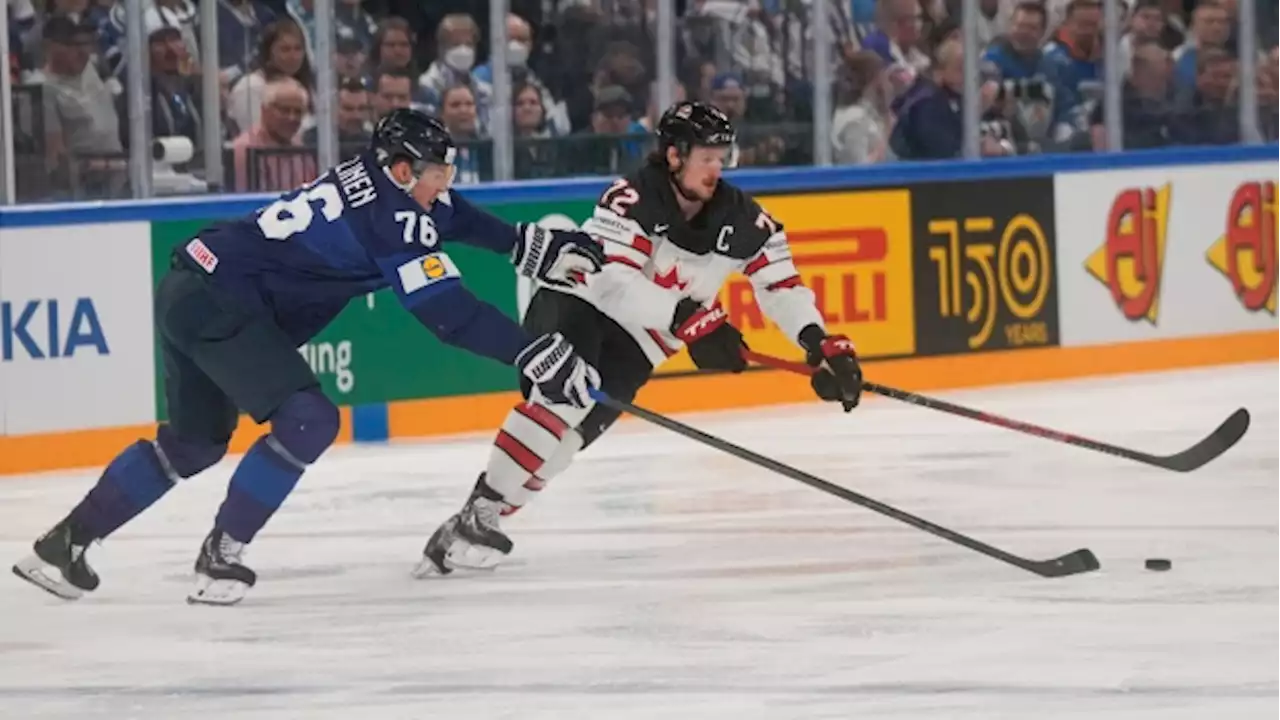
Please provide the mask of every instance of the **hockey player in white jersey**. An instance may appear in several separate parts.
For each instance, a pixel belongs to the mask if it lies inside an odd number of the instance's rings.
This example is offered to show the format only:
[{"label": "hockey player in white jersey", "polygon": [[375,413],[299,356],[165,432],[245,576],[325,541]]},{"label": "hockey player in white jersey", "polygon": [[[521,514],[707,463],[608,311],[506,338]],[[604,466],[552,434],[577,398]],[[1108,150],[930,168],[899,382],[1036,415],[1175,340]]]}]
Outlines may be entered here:
[{"label": "hockey player in white jersey", "polygon": [[[654,368],[686,346],[699,369],[742,372],[744,341],[717,300],[719,290],[734,272],[747,276],[761,308],[805,353],[809,363],[820,370],[811,378],[814,391],[824,400],[841,402],[847,412],[858,404],[862,377],[851,340],[827,333],[812,292],[800,281],[782,225],[746,194],[720,177],[736,160],[736,133],[725,115],[709,105],[682,101],[664,112],[657,129],[658,147],[641,169],[617,181],[603,194],[583,229],[602,242],[608,260],[602,270],[572,287],[541,286],[532,297],[523,323],[533,334],[561,332],[602,378],[601,389],[613,398],[630,401],[651,376]],[[428,540],[415,576],[445,575],[457,568],[491,568],[512,551],[513,543],[500,529],[500,518],[520,509],[617,419],[618,413],[600,405],[578,408],[548,403],[536,388],[523,382],[525,400],[511,411],[497,434],[488,465],[461,511],[445,521]]]}]

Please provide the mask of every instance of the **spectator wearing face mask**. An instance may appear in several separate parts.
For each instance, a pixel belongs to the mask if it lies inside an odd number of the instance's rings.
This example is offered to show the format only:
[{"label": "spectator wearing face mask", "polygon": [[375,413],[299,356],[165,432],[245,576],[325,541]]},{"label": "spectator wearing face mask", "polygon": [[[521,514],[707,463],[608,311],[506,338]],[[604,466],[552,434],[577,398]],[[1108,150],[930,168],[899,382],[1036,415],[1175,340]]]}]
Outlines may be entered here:
[{"label": "spectator wearing face mask", "polygon": [[[565,104],[556,100],[542,80],[529,65],[529,59],[534,46],[533,30],[529,23],[518,15],[512,13],[507,16],[506,22],[507,42],[506,57],[513,84],[526,84],[537,88],[541,94],[541,104],[546,113],[545,122],[548,129],[555,134],[567,134],[570,129],[568,114]],[[492,85],[492,66],[487,63],[476,68],[473,75],[480,83]]]},{"label": "spectator wearing face mask", "polygon": [[442,18],[436,32],[437,58],[418,79],[418,87],[425,97],[428,108],[439,112],[443,99],[444,91],[455,86],[467,86],[474,98],[479,125],[482,133],[487,126],[492,93],[490,84],[477,78],[473,72],[480,35],[478,26],[469,14],[455,13]]}]

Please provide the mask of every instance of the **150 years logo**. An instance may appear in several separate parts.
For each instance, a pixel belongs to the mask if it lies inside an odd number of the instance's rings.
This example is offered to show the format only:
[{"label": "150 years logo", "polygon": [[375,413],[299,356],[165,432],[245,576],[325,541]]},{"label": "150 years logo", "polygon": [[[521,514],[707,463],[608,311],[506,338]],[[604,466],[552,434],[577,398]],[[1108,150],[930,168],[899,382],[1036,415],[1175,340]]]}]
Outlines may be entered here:
[{"label": "150 years logo", "polygon": [[915,265],[916,269],[917,346],[922,355],[1057,344],[1058,330],[1054,264],[1055,253],[1052,180],[1048,178],[972,183],[948,183],[920,186],[912,190]]}]

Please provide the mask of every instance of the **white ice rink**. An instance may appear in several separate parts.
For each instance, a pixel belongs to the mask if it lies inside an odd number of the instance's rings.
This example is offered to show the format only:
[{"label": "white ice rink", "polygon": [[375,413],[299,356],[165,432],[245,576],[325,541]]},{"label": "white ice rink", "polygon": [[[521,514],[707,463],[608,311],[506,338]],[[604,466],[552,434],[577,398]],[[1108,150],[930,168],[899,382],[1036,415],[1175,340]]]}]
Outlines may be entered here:
[{"label": "white ice rink", "polygon": [[[408,576],[427,534],[460,504],[487,455],[487,438],[334,450],[309,475],[246,555],[261,579],[246,601],[234,609],[185,605],[192,561],[225,489],[232,462],[189,482],[90,555],[104,582],[98,594],[66,604],[8,575],[0,583],[0,718],[148,719],[655,718],[1007,718],[1176,719],[1277,718],[1278,366],[1271,364],[946,394],[963,403],[1162,454],[1192,444],[1242,404],[1253,413],[1254,425],[1238,447],[1196,473],[1178,475],[882,399],[846,416],[822,404],[684,417],[692,424],[959,531],[1035,559],[1090,546],[1104,565],[1101,572],[1057,580],[1040,579],[635,420],[623,423],[509,524],[517,552],[497,573],[418,582]],[[97,474],[0,479],[0,553],[7,565],[84,494]],[[1144,557],[1171,557],[1171,573],[1145,571]]]}]

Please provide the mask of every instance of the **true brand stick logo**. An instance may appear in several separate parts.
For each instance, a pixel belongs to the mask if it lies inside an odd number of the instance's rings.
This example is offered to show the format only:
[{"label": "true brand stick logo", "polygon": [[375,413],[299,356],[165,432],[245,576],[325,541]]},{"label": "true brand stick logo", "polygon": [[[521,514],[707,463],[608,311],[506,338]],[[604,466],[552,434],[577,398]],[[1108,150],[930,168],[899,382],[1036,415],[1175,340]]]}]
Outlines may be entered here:
[{"label": "true brand stick logo", "polygon": [[1121,191],[1114,199],[1107,218],[1105,243],[1085,260],[1085,269],[1094,277],[1108,287],[1114,302],[1126,319],[1133,321],[1145,320],[1153,325],[1157,323],[1162,272],[1166,249],[1169,203],[1171,191],[1170,184],[1159,188],[1132,188]]},{"label": "true brand stick logo", "polygon": [[1226,217],[1225,232],[1206,252],[1207,261],[1231,282],[1236,297],[1247,310],[1254,312],[1264,309],[1272,315],[1276,315],[1277,303],[1277,208],[1276,183],[1272,181],[1244,183],[1237,188],[1231,200]]}]

